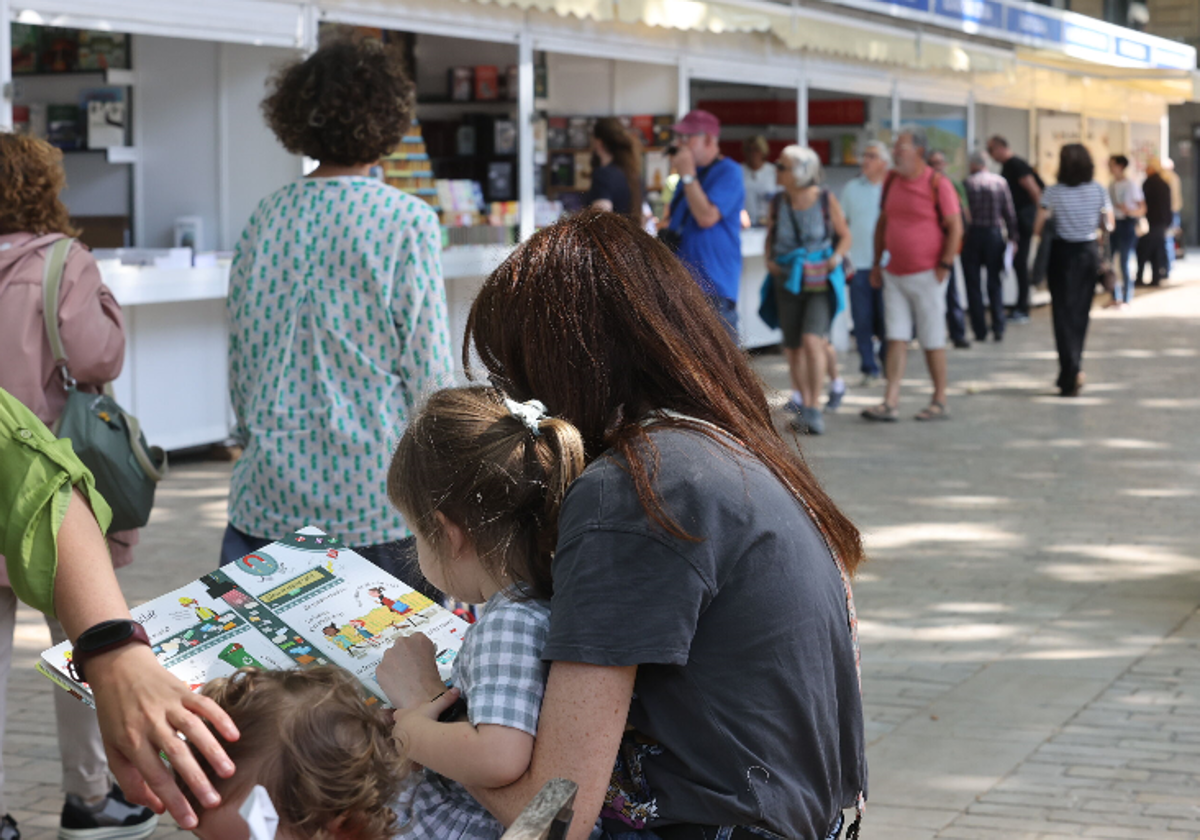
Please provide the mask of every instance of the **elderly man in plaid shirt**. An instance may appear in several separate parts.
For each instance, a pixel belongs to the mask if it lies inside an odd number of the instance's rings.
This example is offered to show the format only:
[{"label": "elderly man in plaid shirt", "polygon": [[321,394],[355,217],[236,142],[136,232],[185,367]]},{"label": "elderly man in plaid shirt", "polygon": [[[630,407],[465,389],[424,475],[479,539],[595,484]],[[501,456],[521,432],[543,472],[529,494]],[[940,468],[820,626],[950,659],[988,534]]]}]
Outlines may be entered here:
[{"label": "elderly man in plaid shirt", "polygon": [[988,171],[983,153],[976,150],[970,157],[969,164],[971,173],[965,181],[968,223],[961,257],[964,271],[970,321],[977,340],[985,341],[988,333],[982,297],[981,270],[985,266],[988,274],[987,289],[994,341],[1001,342],[1006,328],[1001,281],[1004,259],[1006,238],[1016,248],[1019,235],[1013,199],[1007,182],[1004,178]]}]

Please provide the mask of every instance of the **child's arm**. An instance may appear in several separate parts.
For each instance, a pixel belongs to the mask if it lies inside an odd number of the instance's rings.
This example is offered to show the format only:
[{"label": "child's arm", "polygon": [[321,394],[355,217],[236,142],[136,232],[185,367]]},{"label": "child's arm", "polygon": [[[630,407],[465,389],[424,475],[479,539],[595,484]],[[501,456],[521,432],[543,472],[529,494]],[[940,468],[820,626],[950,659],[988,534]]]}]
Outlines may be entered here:
[{"label": "child's arm", "polygon": [[476,727],[465,721],[448,723],[438,722],[437,717],[457,700],[458,692],[452,689],[429,704],[411,709],[396,711],[394,735],[409,759],[466,786],[503,787],[519,779],[529,767],[535,739],[526,732],[506,726],[487,724]]}]

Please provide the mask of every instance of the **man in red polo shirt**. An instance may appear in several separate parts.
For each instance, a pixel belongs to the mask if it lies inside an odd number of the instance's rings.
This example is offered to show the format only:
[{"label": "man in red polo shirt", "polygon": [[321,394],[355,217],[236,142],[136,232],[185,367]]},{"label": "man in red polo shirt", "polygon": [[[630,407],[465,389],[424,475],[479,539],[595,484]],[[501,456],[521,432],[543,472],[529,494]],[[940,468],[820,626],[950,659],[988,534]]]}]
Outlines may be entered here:
[{"label": "man in red polo shirt", "polygon": [[926,165],[927,142],[924,128],[902,126],[894,144],[894,171],[888,176],[883,189],[882,209],[876,228],[872,286],[882,285],[888,344],[886,362],[887,387],[884,402],[861,413],[868,420],[891,421],[897,420],[901,383],[906,365],[907,345],[915,334],[924,351],[934,390],[930,404],[915,417],[919,420],[945,419],[949,416],[946,407],[946,304],[944,284],[950,276],[963,233],[960,202],[952,182]]}]

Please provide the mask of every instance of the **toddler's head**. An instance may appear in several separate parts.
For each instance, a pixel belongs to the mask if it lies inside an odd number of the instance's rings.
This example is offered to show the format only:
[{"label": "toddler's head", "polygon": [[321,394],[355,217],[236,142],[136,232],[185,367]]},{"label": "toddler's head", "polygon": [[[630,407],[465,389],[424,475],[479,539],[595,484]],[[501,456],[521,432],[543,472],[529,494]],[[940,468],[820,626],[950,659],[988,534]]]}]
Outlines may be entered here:
[{"label": "toddler's head", "polygon": [[282,840],[333,840],[338,837],[359,840],[388,840],[394,833],[396,817],[390,807],[399,792],[402,773],[390,723],[378,706],[368,706],[358,682],[347,672],[331,665],[296,671],[261,671],[249,668],[205,685],[201,693],[215,700],[232,718],[240,733],[239,741],[222,743],[237,770],[231,779],[221,779],[200,759],[222,799],[221,807],[205,810],[193,801],[201,823],[193,833],[204,840],[246,840],[249,830],[236,811],[256,784],[264,786],[280,818],[278,836]]},{"label": "toddler's head", "polygon": [[519,582],[533,598],[549,598],[552,590],[550,563],[556,540],[559,508],[568,488],[585,466],[583,443],[578,430],[567,421],[542,415],[527,404],[521,407],[524,418],[513,412],[496,389],[474,386],[436,391],[407,428],[392,459],[388,477],[388,495],[416,534],[422,572],[441,590],[463,601],[477,601],[491,589]]}]

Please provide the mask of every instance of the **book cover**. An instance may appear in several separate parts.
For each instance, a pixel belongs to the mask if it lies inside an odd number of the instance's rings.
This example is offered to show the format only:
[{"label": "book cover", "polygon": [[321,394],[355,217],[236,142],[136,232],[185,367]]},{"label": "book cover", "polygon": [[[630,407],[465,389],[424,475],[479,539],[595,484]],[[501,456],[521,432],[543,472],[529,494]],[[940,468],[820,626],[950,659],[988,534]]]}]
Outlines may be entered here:
[{"label": "book cover", "polygon": [[675,119],[669,115],[658,115],[653,118],[653,139],[652,144],[658,146],[668,146],[671,142],[673,133],[671,127],[675,123]]},{"label": "book cover", "polygon": [[473,95],[474,81],[472,67],[453,67],[448,70],[448,94],[451,101],[470,101]]},{"label": "book cover", "polygon": [[67,104],[50,104],[47,108],[47,140],[53,145],[64,150],[71,150],[78,149],[81,144],[81,127],[80,110],[78,106]]},{"label": "book cover", "polygon": [[39,70],[39,57],[41,45],[41,27],[29,24],[11,23],[11,61],[13,74],[34,73]]},{"label": "book cover", "polygon": [[80,94],[80,110],[86,121],[86,147],[92,149],[106,148],[125,145],[126,135],[126,113],[125,90],[119,87],[102,87],[82,90]]},{"label": "book cover", "polygon": [[592,164],[592,153],[589,151],[579,151],[574,153],[574,173],[575,177],[574,184],[575,189],[582,191],[589,190],[591,186]]},{"label": "book cover", "polygon": [[101,32],[84,30],[79,33],[78,44],[78,66],[80,70],[102,70],[111,68],[122,69],[128,68],[128,36],[122,33]]},{"label": "book cover", "polygon": [[498,119],[494,122],[493,131],[493,150],[496,155],[512,155],[517,153],[517,129],[515,121],[504,119]]},{"label": "book cover", "polygon": [[479,101],[497,100],[499,96],[499,75],[497,66],[482,65],[474,67],[474,98]]},{"label": "book cover", "polygon": [[575,155],[568,153],[550,154],[549,161],[549,183],[550,187],[573,188],[575,183]]},{"label": "book cover", "polygon": [[[435,643],[440,674],[446,680],[468,625],[462,620],[317,529],[307,528],[133,609],[133,618],[145,627],[156,657],[169,671],[196,690],[212,679],[230,675],[239,668],[294,669],[333,664],[350,671],[374,699],[386,703],[386,698],[373,673],[392,640],[420,630]],[[89,687],[70,676],[71,643],[66,642],[44,651],[37,667],[41,673],[89,705],[94,705]]]},{"label": "book cover", "polygon": [[636,115],[630,118],[631,129],[636,132],[643,145],[650,146],[655,145],[654,119],[652,115]]},{"label": "book cover", "polygon": [[78,69],[78,30],[52,27],[43,28],[40,49],[39,72],[69,72]]},{"label": "book cover", "polygon": [[517,101],[519,97],[519,68],[515,65],[508,65],[504,78],[504,98],[511,101]]},{"label": "book cover", "polygon": [[662,191],[670,174],[670,160],[664,151],[647,151],[644,155],[643,176],[647,191]]},{"label": "book cover", "polygon": [[567,147],[578,150],[591,149],[592,121],[585,117],[571,117],[568,122],[568,128]]},{"label": "book cover", "polygon": [[547,139],[548,149],[552,151],[567,148],[568,136],[567,132],[568,128],[568,120],[564,117],[549,117],[547,123]]}]

